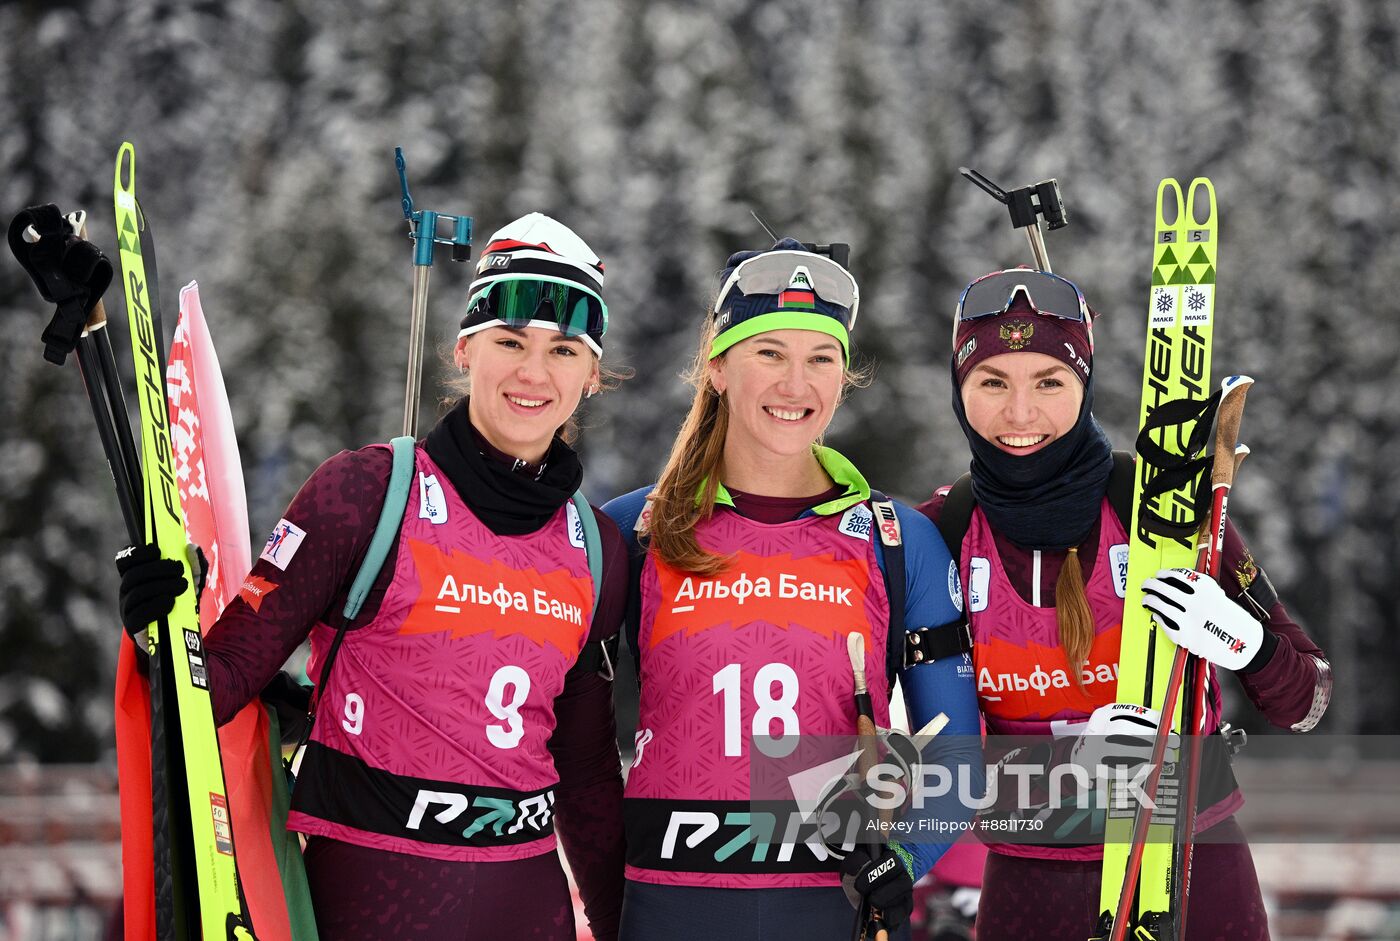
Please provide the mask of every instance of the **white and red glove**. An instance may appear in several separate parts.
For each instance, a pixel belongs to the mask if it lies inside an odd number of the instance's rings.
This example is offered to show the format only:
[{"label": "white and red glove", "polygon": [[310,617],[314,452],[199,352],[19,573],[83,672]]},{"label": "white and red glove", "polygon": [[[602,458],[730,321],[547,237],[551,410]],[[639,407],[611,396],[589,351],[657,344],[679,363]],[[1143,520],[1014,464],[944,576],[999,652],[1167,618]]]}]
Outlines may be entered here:
[{"label": "white and red glove", "polygon": [[1263,625],[1228,597],[1218,582],[1202,573],[1187,569],[1165,569],[1143,583],[1143,605],[1177,645],[1218,666],[1234,671],[1244,668],[1262,648],[1263,640]]},{"label": "white and red glove", "polygon": [[[1084,725],[1071,751],[1070,760],[1085,769],[1090,781],[1098,780],[1101,765],[1107,778],[1122,775],[1131,779],[1142,765],[1150,761],[1155,737],[1162,717],[1159,711],[1134,704],[1115,702],[1097,707]],[[1171,761],[1179,743],[1179,736],[1175,732],[1169,734],[1167,760]]]}]

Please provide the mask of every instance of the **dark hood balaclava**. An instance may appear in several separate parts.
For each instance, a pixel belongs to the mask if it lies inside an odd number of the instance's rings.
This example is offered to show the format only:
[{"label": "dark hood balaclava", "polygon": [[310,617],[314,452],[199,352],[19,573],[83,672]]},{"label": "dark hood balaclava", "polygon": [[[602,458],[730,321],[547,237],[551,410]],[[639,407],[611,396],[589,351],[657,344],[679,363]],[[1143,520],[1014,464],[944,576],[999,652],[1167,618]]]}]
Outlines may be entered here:
[{"label": "dark hood balaclava", "polygon": [[[1030,549],[1062,549],[1079,545],[1093,528],[1112,467],[1112,445],[1092,413],[1094,390],[1091,322],[1079,323],[1038,314],[1021,296],[1002,315],[983,317],[958,325],[951,365],[953,410],[972,450],[971,475],[973,495],[993,527],[1015,542]],[[1039,452],[1023,456],[1010,455],[974,431],[968,423],[961,395],[962,383],[977,364],[993,355],[1019,351],[1044,353],[1062,360],[1084,383],[1084,396],[1075,426]]]}]

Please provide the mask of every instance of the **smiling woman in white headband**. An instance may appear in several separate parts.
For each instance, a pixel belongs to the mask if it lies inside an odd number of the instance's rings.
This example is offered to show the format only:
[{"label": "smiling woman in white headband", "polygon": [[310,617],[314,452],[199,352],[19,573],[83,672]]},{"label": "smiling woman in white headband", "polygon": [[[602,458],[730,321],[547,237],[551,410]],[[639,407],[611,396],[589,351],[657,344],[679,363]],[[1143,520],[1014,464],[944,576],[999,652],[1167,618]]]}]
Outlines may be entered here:
[{"label": "smiling woman in white headband", "polygon": [[[269,683],[293,650],[310,636],[318,707],[292,800],[288,827],[308,836],[305,860],[321,939],[575,939],[571,897],[556,847],[556,834],[571,862],[595,938],[616,937],[622,885],[621,777],[611,699],[612,666],[627,593],[627,558],[616,526],[580,496],[583,468],[565,437],[580,399],[597,391],[606,376],[600,360],[607,321],[601,261],[575,233],[548,217],[533,212],[495,233],[482,255],[453,354],[471,388],[409,452],[408,498],[402,510],[380,523],[395,459],[385,444],[343,452],[325,461],[293,498],[242,592],[206,637],[210,689],[217,718],[223,723]],[[167,611],[183,584],[179,566],[145,545],[120,560],[123,623],[136,632]],[[358,614],[346,614],[347,598],[379,525],[388,525],[394,536]]]}]

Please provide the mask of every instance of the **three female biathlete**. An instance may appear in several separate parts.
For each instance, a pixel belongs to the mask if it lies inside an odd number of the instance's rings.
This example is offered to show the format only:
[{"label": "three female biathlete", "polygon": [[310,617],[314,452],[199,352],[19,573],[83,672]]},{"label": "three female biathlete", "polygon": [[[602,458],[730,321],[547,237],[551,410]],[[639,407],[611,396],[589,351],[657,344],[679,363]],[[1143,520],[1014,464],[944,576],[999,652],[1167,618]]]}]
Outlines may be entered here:
[{"label": "three female biathlete", "polygon": [[[293,499],[242,588],[205,639],[209,680],[217,721],[224,722],[263,688],[309,633],[313,652],[308,674],[319,681],[328,656],[333,658],[292,798],[289,827],[308,836],[305,859],[321,939],[571,939],[576,936],[569,890],[556,850],[556,831],[568,856],[596,938],[616,937],[622,890],[621,774],[611,696],[611,655],[626,606],[628,560],[617,528],[599,512],[595,539],[587,525],[592,509],[574,499],[584,471],[564,438],[580,398],[598,391],[606,375],[599,362],[607,323],[602,263],[577,234],[534,212],[496,232],[480,258],[454,355],[471,388],[412,450],[408,497],[392,545],[357,616],[346,620],[346,601],[385,504],[394,456],[384,444],[340,453],[322,464]],[[147,545],[120,557],[123,624],[142,627],[167,611],[184,584],[178,568]],[[602,562],[597,585],[591,571],[589,553]]]},{"label": "three female biathlete", "polygon": [[[1060,738],[1054,755],[1087,765],[1145,762],[1158,715],[1113,702],[1126,583],[1127,520],[1108,497],[1115,461],[1109,441],[1094,418],[1092,314],[1077,286],[1062,277],[1028,268],[990,273],[967,286],[958,305],[952,368],[954,411],[972,449],[970,480],[940,489],[919,509],[939,524],[958,559],[966,592],[981,710],[991,734]],[[1209,578],[1191,582],[1171,569],[1146,582],[1144,602],[1177,644],[1237,676],[1248,697],[1274,725],[1306,732],[1320,720],[1331,691],[1330,669],[1321,649],[1293,622],[1232,526],[1226,528],[1223,559],[1224,588]],[[994,843],[986,865],[976,929],[979,941],[1031,938],[1080,941],[1089,936],[1098,914],[1103,829],[1085,828],[1082,844]],[[1188,909],[1188,938],[1248,941],[1268,938],[1267,919],[1250,853],[1232,813],[1243,803],[1227,760],[1204,764],[1191,883],[1199,887]],[[1207,734],[1220,728],[1219,686],[1212,677]],[[1147,744],[1121,746],[1117,733],[1147,734]],[[1058,675],[1074,682],[1035,682]]]},{"label": "three female biathlete", "polygon": [[[757,736],[851,736],[857,722],[847,635],[859,632],[868,651],[867,675],[876,723],[888,726],[887,652],[893,647],[913,729],[942,712],[949,717],[941,760],[951,765],[980,763],[977,714],[955,570],[939,535],[927,520],[903,504],[871,505],[873,491],[854,465],[820,441],[849,382],[849,333],[858,312],[858,286],[846,268],[788,238],[766,251],[732,255],[703,328],[692,377],[697,392],[659,481],[606,504],[632,549],[634,587],[627,632],[638,662],[641,693],[636,759],[628,775],[625,803],[628,860],[622,936],[627,939],[846,939],[855,916],[840,883],[843,868],[854,891],[882,911],[888,928],[900,929],[912,906],[912,885],[955,837],[948,834],[880,844],[875,857],[857,850],[838,861],[819,848],[748,835],[751,761]],[[898,553],[883,543],[879,526],[902,532],[902,564],[892,577],[884,561]],[[924,662],[902,667],[910,635]]]}]

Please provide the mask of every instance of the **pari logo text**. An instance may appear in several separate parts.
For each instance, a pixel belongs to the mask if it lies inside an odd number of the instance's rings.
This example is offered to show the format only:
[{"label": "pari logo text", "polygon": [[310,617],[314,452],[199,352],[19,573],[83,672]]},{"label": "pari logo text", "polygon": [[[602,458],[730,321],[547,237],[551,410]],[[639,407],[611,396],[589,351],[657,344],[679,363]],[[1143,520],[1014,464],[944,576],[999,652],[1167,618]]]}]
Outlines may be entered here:
[{"label": "pari logo text", "polygon": [[[420,789],[410,810],[405,826],[405,831],[421,831],[426,816],[447,827],[467,823],[460,833],[464,840],[493,835],[497,837],[510,836],[527,830],[542,834],[550,833],[555,796],[552,790],[520,799]],[[469,809],[476,810],[475,814],[468,814]]]}]

